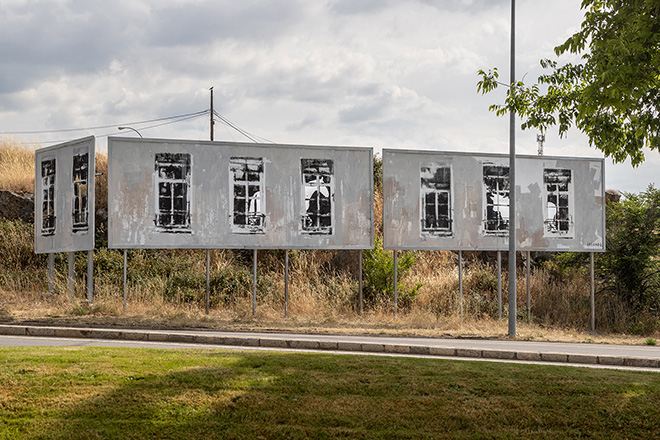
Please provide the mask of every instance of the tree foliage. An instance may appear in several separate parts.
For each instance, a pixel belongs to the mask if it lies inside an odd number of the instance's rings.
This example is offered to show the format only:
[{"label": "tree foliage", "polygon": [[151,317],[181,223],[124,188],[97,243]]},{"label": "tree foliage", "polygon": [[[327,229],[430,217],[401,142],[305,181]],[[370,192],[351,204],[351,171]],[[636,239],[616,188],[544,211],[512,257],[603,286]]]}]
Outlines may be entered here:
[{"label": "tree foliage", "polygon": [[[557,61],[547,59],[541,60],[541,66],[550,72],[539,77],[536,84],[529,87],[520,82],[510,85],[504,105],[490,105],[490,110],[501,116],[511,111],[523,118],[522,129],[535,128],[543,132],[552,126],[557,126],[561,137],[573,125],[588,135],[591,144],[619,163],[629,157],[634,167],[644,161],[644,147],[660,151],[660,0],[582,0],[582,8],[585,12],[582,28],[554,50],[557,56],[568,53],[581,55],[581,62],[558,65]],[[486,94],[499,86],[499,74],[497,68],[487,71],[479,70],[478,91]]]}]

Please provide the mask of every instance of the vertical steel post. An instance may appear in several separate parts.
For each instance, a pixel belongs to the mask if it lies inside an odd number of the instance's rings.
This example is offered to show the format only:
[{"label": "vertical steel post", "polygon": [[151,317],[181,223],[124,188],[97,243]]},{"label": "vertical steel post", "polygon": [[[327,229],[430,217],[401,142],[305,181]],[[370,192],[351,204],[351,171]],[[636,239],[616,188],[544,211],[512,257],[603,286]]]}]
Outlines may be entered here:
[{"label": "vertical steel post", "polygon": [[286,318],[288,317],[289,289],[289,251],[290,250],[286,249],[285,254],[285,310],[284,317]]},{"label": "vertical steel post", "polygon": [[210,311],[210,249],[206,249],[206,286],[205,309],[205,313],[208,315]]},{"label": "vertical steel post", "polygon": [[124,249],[123,254],[123,311],[124,315],[126,313],[127,299],[127,251],[128,250]]},{"label": "vertical steel post", "polygon": [[[509,138],[510,150],[509,160],[510,174],[509,238],[509,283],[508,290],[509,296],[508,300],[509,304],[509,325],[508,334],[511,336],[516,336],[517,332],[516,276],[516,185],[515,158],[516,154],[515,141],[515,113],[511,109],[509,121],[510,134]],[[511,0],[511,27],[510,56],[510,93],[515,93],[515,0]]]},{"label": "vertical steel post", "polygon": [[595,333],[595,288],[594,265],[594,252],[590,252],[590,297],[591,319],[591,331]]},{"label": "vertical steel post", "polygon": [[359,315],[362,316],[363,312],[363,275],[362,273],[363,269],[362,262],[363,264],[362,257],[363,259],[362,250],[359,250],[359,256],[358,260],[359,270]]},{"label": "vertical steel post", "polygon": [[74,298],[75,280],[75,273],[74,269],[75,261],[75,252],[69,252],[68,255],[68,293],[70,302],[73,302]]},{"label": "vertical steel post", "polygon": [[253,312],[253,316],[257,315],[256,314],[256,306],[257,284],[257,249],[253,249],[253,295],[252,300]]},{"label": "vertical steel post", "polygon": [[49,253],[48,256],[48,285],[50,295],[54,294],[54,253]]},{"label": "vertical steel post", "polygon": [[497,286],[498,308],[498,319],[501,320],[502,318],[502,263],[501,259],[502,255],[501,251],[497,251]]},{"label": "vertical steel post", "polygon": [[394,315],[397,316],[398,310],[398,269],[397,250],[394,250],[393,253],[394,275]]},{"label": "vertical steel post", "polygon": [[530,282],[530,261],[531,255],[530,251],[527,251],[526,266],[526,283],[527,305],[527,320],[528,324],[531,323],[531,305]]},{"label": "vertical steel post", "polygon": [[87,273],[87,298],[90,305],[93,305],[94,298],[93,289],[94,285],[93,274],[93,269],[94,265],[93,260],[93,250],[88,250]]},{"label": "vertical steel post", "polygon": [[459,262],[458,268],[459,284],[459,303],[460,317],[462,318],[464,313],[463,300],[463,288],[462,265],[462,252],[460,249],[458,254]]}]

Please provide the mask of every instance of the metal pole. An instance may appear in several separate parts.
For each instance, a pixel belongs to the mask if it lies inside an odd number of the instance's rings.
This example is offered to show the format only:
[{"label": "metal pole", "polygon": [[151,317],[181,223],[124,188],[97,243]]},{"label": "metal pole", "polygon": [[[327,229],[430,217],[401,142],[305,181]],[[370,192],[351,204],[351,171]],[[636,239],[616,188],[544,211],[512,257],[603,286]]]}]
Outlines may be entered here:
[{"label": "metal pole", "polygon": [[253,316],[257,315],[256,314],[256,306],[257,284],[257,249],[253,249],[253,296],[252,300],[253,312]]},{"label": "metal pole", "polygon": [[594,253],[590,251],[590,291],[591,325],[591,331],[595,333],[595,288],[594,265]]},{"label": "metal pole", "polygon": [[93,291],[94,284],[93,277],[93,269],[94,265],[93,258],[93,250],[88,250],[87,274],[87,294],[88,302],[92,305],[94,300]]},{"label": "metal pole", "polygon": [[210,90],[210,140],[214,142],[214,112],[213,91],[213,87],[211,87]]},{"label": "metal pole", "polygon": [[462,252],[460,249],[458,254],[459,260],[458,272],[459,278],[459,299],[460,303],[459,306],[461,319],[463,316],[463,290],[462,269]]},{"label": "metal pole", "polygon": [[501,259],[502,255],[501,251],[497,251],[497,284],[498,306],[498,319],[501,320],[502,318],[502,263]]},{"label": "metal pole", "polygon": [[73,302],[74,298],[75,280],[74,276],[75,276],[74,268],[75,262],[75,252],[69,252],[68,255],[68,293],[70,302]]},{"label": "metal pole", "polygon": [[127,251],[128,250],[124,249],[123,254],[123,311],[124,315],[126,313],[127,297]]},{"label": "metal pole", "polygon": [[205,312],[208,316],[209,313],[210,305],[210,250],[206,248],[206,289],[205,308]]},{"label": "metal pole", "polygon": [[363,312],[363,287],[362,260],[363,256],[362,254],[362,250],[360,250],[359,253],[359,257],[358,261],[359,265],[359,315],[362,316]]},{"label": "metal pole", "polygon": [[531,323],[531,306],[530,283],[530,251],[527,251],[526,266],[526,283],[527,305],[527,320],[528,324]]},{"label": "metal pole", "polygon": [[[516,201],[515,156],[516,152],[515,145],[515,114],[513,110],[510,113],[510,137],[509,141],[510,147],[509,165],[510,169],[510,192],[509,221],[509,284],[508,288],[509,298],[509,327],[508,332],[509,336],[516,336],[517,332],[516,314],[517,316],[516,291]],[[515,79],[515,0],[511,0],[511,25],[510,82],[511,86],[510,93],[514,93]]]},{"label": "metal pole", "polygon": [[394,250],[393,253],[394,275],[394,315],[397,316],[398,308],[398,269],[397,250]]},{"label": "metal pole", "polygon": [[52,295],[54,292],[54,253],[49,253],[48,256],[48,283],[49,293]]},{"label": "metal pole", "polygon": [[284,315],[286,319],[288,316],[288,312],[289,292],[289,281],[288,283],[289,275],[289,251],[290,250],[286,249],[285,254],[285,313]]}]

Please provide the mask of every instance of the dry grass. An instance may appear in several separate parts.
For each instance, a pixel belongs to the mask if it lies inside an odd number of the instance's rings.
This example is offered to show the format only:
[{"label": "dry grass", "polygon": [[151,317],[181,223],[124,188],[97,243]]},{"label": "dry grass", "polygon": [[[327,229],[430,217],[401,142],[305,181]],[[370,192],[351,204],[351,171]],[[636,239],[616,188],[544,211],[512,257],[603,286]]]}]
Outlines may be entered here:
[{"label": "dry grass", "polygon": [[17,193],[34,193],[34,166],[35,168],[34,150],[37,146],[26,146],[16,139],[4,137],[0,141],[0,190],[8,190]]}]

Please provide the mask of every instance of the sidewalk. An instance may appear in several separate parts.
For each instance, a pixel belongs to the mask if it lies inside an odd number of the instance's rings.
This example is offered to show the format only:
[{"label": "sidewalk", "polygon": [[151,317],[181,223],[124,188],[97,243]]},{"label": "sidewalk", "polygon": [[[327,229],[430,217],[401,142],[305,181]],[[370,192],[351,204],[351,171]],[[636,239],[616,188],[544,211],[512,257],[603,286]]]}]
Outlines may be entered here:
[{"label": "sidewalk", "polygon": [[197,329],[181,330],[161,330],[33,325],[21,324],[0,324],[0,335],[72,338],[187,343],[232,346],[379,353],[508,360],[649,368],[660,368],[660,347],[628,345],[546,342],[482,339],[447,339],[414,337],[284,333],[236,332]]}]

